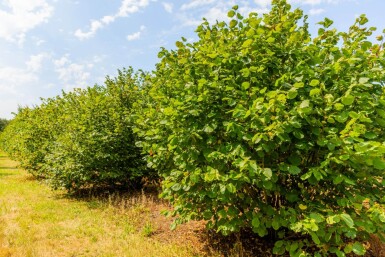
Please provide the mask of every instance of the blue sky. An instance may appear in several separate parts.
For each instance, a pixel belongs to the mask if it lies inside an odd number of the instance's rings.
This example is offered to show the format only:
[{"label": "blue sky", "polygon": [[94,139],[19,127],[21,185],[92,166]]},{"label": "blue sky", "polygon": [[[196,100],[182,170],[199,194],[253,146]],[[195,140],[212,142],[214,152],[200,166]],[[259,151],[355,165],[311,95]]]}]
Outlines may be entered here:
[{"label": "blue sky", "polygon": [[[106,75],[115,76],[117,69],[132,66],[136,69],[152,70],[157,60],[157,53],[162,46],[168,49],[174,48],[174,43],[183,36],[193,42],[196,38],[194,30],[204,16],[211,22],[218,20],[226,20],[227,11],[235,4],[239,5],[241,12],[247,13],[252,11],[262,13],[270,9],[270,0],[189,0],[183,1],[167,0],[0,0],[0,118],[11,118],[19,105],[24,106],[38,104],[40,97],[46,98],[60,94],[61,90],[70,90],[76,87],[86,87],[87,85],[102,84]],[[347,30],[358,15],[365,13],[370,21],[369,25],[378,27],[377,36],[385,27],[385,0],[291,0],[293,7],[300,7],[310,16],[309,21],[312,31],[316,31],[316,23],[326,17],[331,18],[335,22],[333,26],[341,30]]]}]

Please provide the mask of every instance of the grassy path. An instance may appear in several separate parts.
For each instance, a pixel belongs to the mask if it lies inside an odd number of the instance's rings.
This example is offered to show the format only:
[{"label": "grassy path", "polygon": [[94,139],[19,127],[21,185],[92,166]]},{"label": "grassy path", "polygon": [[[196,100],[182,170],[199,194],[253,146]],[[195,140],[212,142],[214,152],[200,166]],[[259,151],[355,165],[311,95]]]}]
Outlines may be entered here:
[{"label": "grassy path", "polygon": [[77,200],[69,198],[61,191],[53,191],[43,184],[35,180],[24,171],[16,168],[16,163],[9,160],[4,154],[0,153],[0,257],[15,256],[25,257],[34,256],[38,257],[83,256],[152,256],[156,257],[167,256],[199,256],[194,249],[185,242],[181,244],[175,241],[160,240],[149,235],[158,229],[151,219],[152,214],[149,210],[148,199],[141,199],[122,201],[120,205],[113,204],[111,198],[103,201],[99,199],[91,200]]}]

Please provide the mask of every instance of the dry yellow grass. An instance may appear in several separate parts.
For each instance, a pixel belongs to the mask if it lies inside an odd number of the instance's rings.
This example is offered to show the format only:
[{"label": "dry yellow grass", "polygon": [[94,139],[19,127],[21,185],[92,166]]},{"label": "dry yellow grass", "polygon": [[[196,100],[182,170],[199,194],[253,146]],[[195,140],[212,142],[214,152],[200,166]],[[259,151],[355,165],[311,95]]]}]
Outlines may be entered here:
[{"label": "dry yellow grass", "polygon": [[169,224],[169,220],[163,222],[164,217],[158,214],[161,203],[143,194],[127,198],[116,196],[83,200],[68,198],[63,192],[50,190],[46,185],[33,179],[24,171],[16,168],[16,163],[11,161],[4,155],[0,153],[0,257],[42,257],[119,256],[154,256],[158,257],[165,256],[169,257],[198,256],[203,255],[194,244],[194,238],[190,243],[188,237],[182,237],[183,244],[180,239],[181,231],[170,232],[164,228],[164,224]]}]

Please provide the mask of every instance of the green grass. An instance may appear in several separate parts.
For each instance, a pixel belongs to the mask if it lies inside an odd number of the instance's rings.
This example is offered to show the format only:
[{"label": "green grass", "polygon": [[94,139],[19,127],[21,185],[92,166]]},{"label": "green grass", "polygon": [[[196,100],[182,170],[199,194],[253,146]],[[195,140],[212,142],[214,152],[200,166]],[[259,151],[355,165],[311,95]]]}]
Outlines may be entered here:
[{"label": "green grass", "polygon": [[[152,256],[156,257],[163,256],[199,256],[194,247],[190,245],[186,241],[182,244],[176,240],[161,240],[161,237],[151,237],[158,232],[157,221],[153,219],[154,213],[151,209],[155,202],[145,196],[138,196],[131,198],[108,197],[103,200],[98,198],[85,200],[73,199],[67,197],[65,193],[60,191],[53,191],[41,182],[35,180],[23,170],[16,168],[17,163],[9,160],[4,154],[0,153],[0,257],[11,256],[19,257],[86,256]],[[165,232],[166,237],[172,237],[172,232]]]}]

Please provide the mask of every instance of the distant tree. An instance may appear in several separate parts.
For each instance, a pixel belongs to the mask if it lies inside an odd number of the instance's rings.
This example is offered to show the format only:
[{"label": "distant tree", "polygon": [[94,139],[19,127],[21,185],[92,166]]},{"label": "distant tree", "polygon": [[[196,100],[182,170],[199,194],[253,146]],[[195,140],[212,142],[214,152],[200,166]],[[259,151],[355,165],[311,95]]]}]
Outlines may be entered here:
[{"label": "distant tree", "polygon": [[9,122],[10,121],[6,119],[0,118],[0,132],[2,132]]}]

